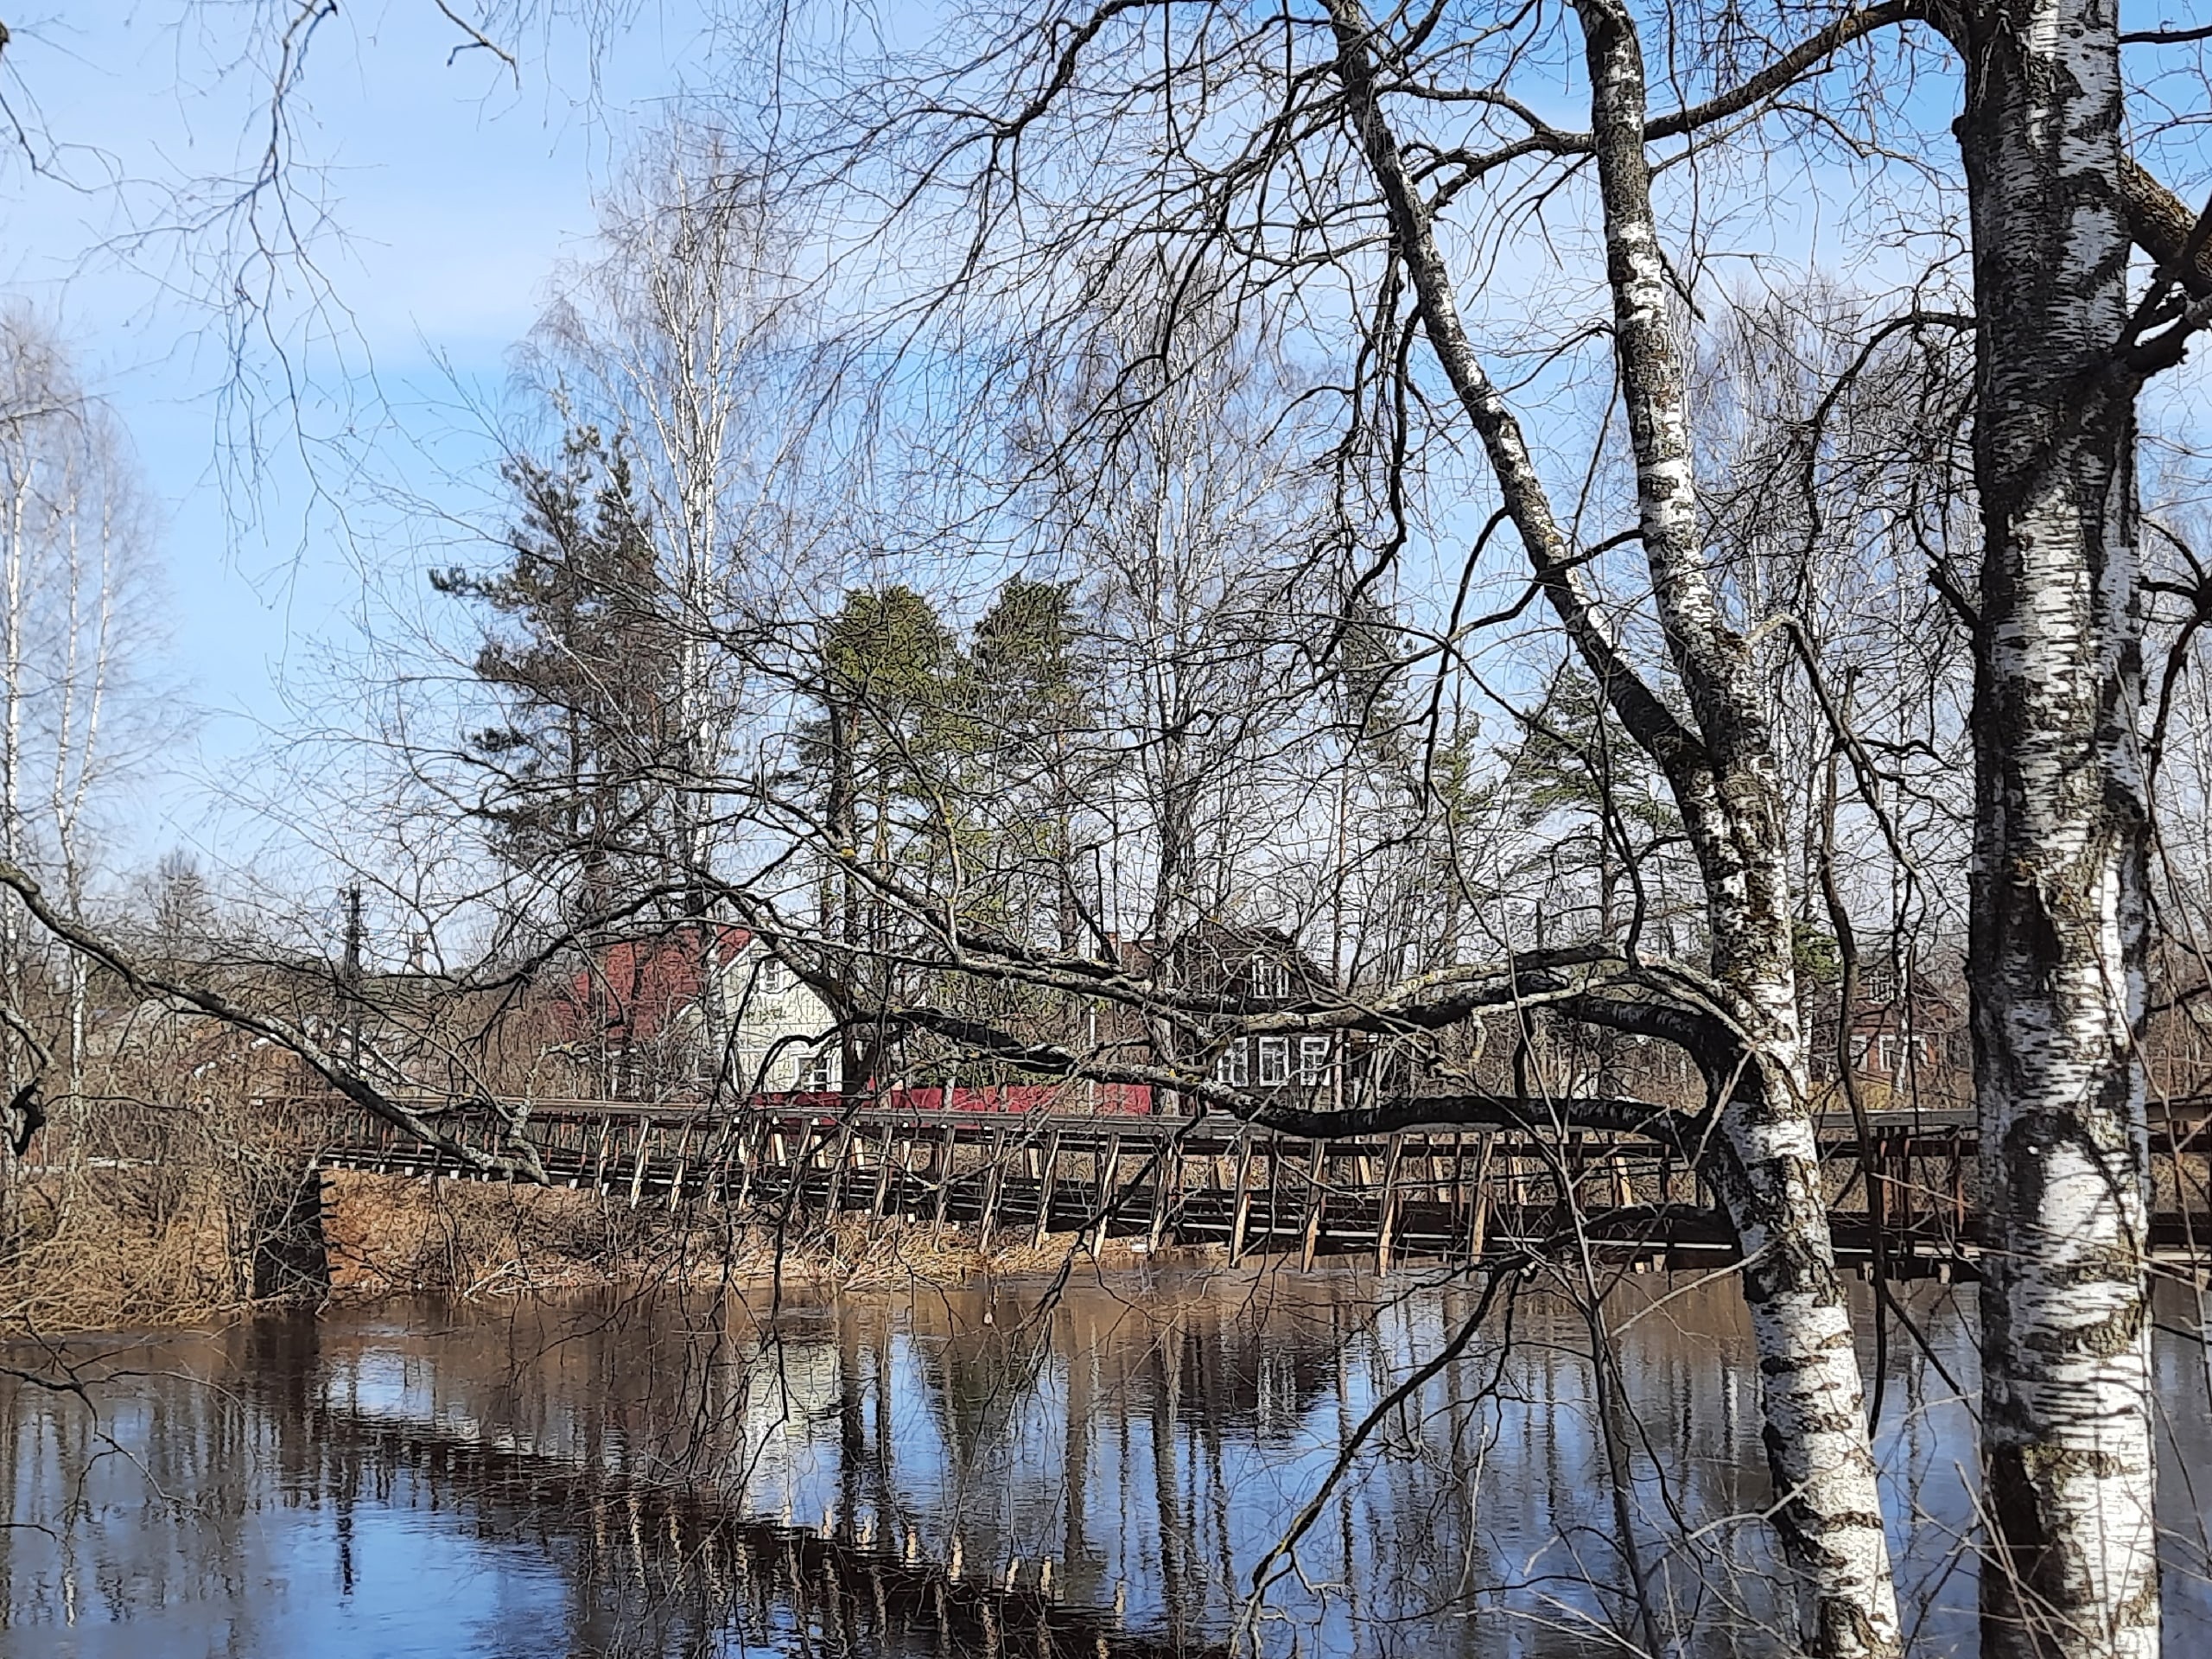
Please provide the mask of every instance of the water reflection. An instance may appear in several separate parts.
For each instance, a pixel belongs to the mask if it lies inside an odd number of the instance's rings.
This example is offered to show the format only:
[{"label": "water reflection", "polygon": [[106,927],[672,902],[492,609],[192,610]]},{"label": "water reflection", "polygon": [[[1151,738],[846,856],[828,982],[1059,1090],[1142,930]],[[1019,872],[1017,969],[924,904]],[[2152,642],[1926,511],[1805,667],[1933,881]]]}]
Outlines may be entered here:
[{"label": "water reflection", "polygon": [[[1001,1285],[785,1303],[668,1295],[475,1306],[425,1305],[259,1320],[216,1336],[13,1349],[0,1391],[8,1501],[0,1655],[1166,1655],[1230,1651],[1255,1566],[1318,1487],[1358,1421],[1471,1313],[1467,1292],[1378,1290],[1360,1275],[1287,1274],[1135,1276],[1076,1285],[1040,1310],[1040,1285]],[[1249,1637],[1270,1653],[1542,1656],[1620,1652],[1634,1621],[1580,1315],[1532,1290],[1495,1315],[1495,1332],[1389,1420],[1303,1538]],[[1746,1333],[1733,1289],[1644,1280],[1607,1304],[1624,1354],[1643,1580],[1662,1630],[1693,1631],[1695,1653],[1770,1653],[1778,1614],[1758,1513],[1767,1503]],[[1899,1343],[1880,1445],[1921,1652],[1971,1652],[1972,1570],[1955,1547],[1970,1523],[1968,1419],[1937,1370]],[[2166,1482],[2171,1651],[2197,1650],[2208,1635],[2200,1515],[2179,1478]],[[2173,1474],[2211,1472],[2201,1354],[2174,1338],[2160,1350]],[[1929,1287],[1917,1309],[1947,1370],[1971,1387],[1970,1296]]]}]

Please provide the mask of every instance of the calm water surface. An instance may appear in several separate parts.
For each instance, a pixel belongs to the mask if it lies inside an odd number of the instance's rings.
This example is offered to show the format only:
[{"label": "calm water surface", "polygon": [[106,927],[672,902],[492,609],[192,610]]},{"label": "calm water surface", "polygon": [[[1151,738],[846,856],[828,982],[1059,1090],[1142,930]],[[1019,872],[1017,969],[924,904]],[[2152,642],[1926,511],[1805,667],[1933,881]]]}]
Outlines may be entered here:
[{"label": "calm water surface", "polygon": [[[1355,1276],[1190,1273],[1078,1281],[1041,1312],[1039,1283],[753,1302],[698,1295],[399,1306],[259,1319],[212,1336],[91,1339],[0,1355],[7,1483],[0,1656],[315,1656],[323,1659],[417,1656],[1162,1655],[1230,1650],[1256,1566],[1311,1497],[1359,1420],[1469,1315],[1472,1297]],[[1618,1654],[1633,1624],[1602,1430],[1591,1403],[1587,1322],[1535,1289],[1493,1317],[1510,1343],[1478,1343],[1390,1420],[1308,1529],[1247,1637],[1271,1654],[1497,1656]],[[1776,1611],[1758,1512],[1767,1502],[1745,1326],[1733,1287],[1635,1280],[1610,1303],[1631,1411],[1638,1564],[1661,1624],[1699,1655],[1768,1654]],[[1974,1573],[1955,1548],[1970,1517],[1971,1421],[1948,1383],[1900,1333],[1891,1358],[1881,1446],[1919,1652],[1969,1652]],[[2200,1498],[2212,1503],[2212,1440],[2198,1347],[2163,1338],[2170,1652],[2212,1652]],[[1945,1370],[1971,1387],[1970,1293],[1930,1290],[1915,1299]]]}]

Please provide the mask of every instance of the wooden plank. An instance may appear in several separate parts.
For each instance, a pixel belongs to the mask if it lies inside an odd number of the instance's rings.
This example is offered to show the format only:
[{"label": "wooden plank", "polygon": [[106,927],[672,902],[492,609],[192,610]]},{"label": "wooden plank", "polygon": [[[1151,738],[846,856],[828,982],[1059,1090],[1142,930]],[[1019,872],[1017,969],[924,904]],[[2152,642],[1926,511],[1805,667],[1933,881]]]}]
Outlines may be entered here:
[{"label": "wooden plank", "polygon": [[1236,1164],[1230,1247],[1230,1265],[1238,1265],[1243,1258],[1249,1216],[1250,1199],[1249,1179],[1252,1149],[1250,1137],[1243,1137]]}]

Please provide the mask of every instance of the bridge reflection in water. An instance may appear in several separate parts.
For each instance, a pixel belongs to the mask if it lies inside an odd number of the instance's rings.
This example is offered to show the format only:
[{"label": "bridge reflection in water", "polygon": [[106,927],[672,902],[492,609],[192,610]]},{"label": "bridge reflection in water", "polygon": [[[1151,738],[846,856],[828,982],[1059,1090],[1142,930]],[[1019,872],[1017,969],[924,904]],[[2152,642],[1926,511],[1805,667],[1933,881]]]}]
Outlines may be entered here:
[{"label": "bridge reflection in water", "polygon": [[[1467,1315],[1471,1297],[1341,1272],[1118,1274],[1076,1283],[1047,1308],[1035,1283],[934,1289],[785,1305],[664,1294],[478,1305],[425,1304],[259,1320],[216,1338],[99,1338],[6,1356],[16,1371],[85,1382],[84,1395],[16,1379],[0,1386],[12,1527],[0,1532],[1,1655],[1199,1655],[1226,1650],[1255,1566],[1330,1466],[1354,1421]],[[1479,1344],[1388,1425],[1305,1541],[1256,1634],[1268,1653],[1492,1657],[1619,1653],[1608,1632],[1629,1628],[1580,1318],[1533,1288],[1511,1309],[1511,1346]],[[1610,1303],[1640,1437],[1635,1508],[1666,1621],[1688,1627],[1688,1653],[1763,1653],[1777,1607],[1758,1513],[1770,1502],[1757,1443],[1754,1371],[1733,1287],[1642,1278]],[[1952,1561],[1972,1519],[1968,1414],[1923,1358],[1896,1351],[1880,1448],[1900,1519],[1904,1582],[1932,1653],[1972,1650],[1973,1567]],[[2165,1489],[2171,1650],[2198,1651],[2212,1632],[2184,1482]],[[2170,1466],[2207,1467],[2212,1436],[2197,1355],[2162,1338]],[[1971,1387],[1970,1288],[1923,1286],[1910,1294],[1948,1370]]]}]

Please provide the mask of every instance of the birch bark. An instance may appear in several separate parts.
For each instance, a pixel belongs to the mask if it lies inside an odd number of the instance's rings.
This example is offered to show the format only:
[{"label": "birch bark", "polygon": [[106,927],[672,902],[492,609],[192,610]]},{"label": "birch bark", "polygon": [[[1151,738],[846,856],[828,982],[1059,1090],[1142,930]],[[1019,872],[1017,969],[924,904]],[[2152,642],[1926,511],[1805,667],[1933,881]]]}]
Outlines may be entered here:
[{"label": "birch bark", "polygon": [[1516,423],[1466,337],[1435,231],[1378,104],[1371,54],[1372,29],[1357,0],[1327,0],[1354,125],[1387,202],[1431,343],[1484,444],[1511,516],[1555,613],[1629,729],[1664,768],[1700,862],[1713,940],[1713,969],[1750,1053],[1741,1075],[1717,1079],[1726,1177],[1718,1181],[1745,1254],[1744,1283],[1761,1357],[1765,1444],[1778,1502],[1774,1518],[1796,1592],[1801,1647],[1821,1659],[1897,1655],[1903,1643],[1852,1330],[1827,1230],[1798,1014],[1780,785],[1751,652],[1725,620],[1698,521],[1682,355],[1668,316],[1666,274],[1650,200],[1643,56],[1632,16],[1617,0],[1576,0],[1586,41],[1619,372],[1637,471],[1642,538],[1663,632],[1696,728],[1683,725],[1619,658],[1580,584],[1567,544]]},{"label": "birch bark", "polygon": [[1686,365],[1668,310],[1668,279],[1653,212],[1645,138],[1647,99],[1643,50],[1631,11],[1618,0],[1575,0],[1585,40],[1615,327],[1616,355],[1637,470],[1643,544],[1669,652],[1703,740],[1719,799],[1709,823],[1688,820],[1706,886],[1714,976],[1733,996],[1732,1014],[1751,1041],[1758,1076],[1733,1090],[1719,1119],[1741,1178],[1731,1207],[1745,1261],[1743,1284],[1761,1354],[1766,1451],[1781,1507],[1776,1518],[1799,1592],[1801,1640],[1816,1655],[1888,1655],[1901,1651],[1902,1637],[1850,1315],[1834,1267],[1798,1009],[1782,785],[1752,652],[1726,622],[1703,547],[1692,460]]},{"label": "birch bark", "polygon": [[1967,100],[1960,130],[1969,189],[1980,327],[1975,455],[1984,534],[1974,725],[1978,789],[1972,949],[1985,1275],[1981,1294],[1985,1497],[1989,1531],[1980,1590],[1985,1655],[2149,1659],[2159,1648],[2145,1265],[2149,1153],[2137,1039],[2144,1013],[2147,809],[2139,736],[2141,626],[2133,500],[2133,379],[2117,359],[2127,309],[2120,63],[2113,0],[1988,0],[1966,18]]}]

